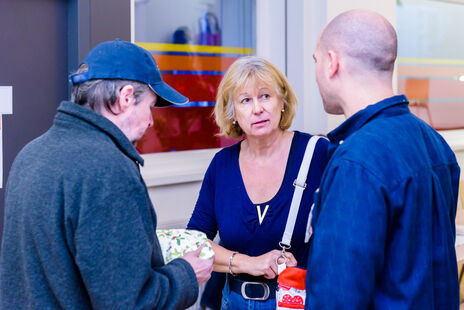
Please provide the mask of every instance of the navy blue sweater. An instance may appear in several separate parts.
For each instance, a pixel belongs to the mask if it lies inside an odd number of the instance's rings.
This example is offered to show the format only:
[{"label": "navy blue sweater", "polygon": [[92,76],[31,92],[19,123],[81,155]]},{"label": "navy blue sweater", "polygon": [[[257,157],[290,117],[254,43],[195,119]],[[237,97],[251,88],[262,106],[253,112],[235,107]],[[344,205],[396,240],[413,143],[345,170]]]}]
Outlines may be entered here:
[{"label": "navy blue sweater", "polygon": [[143,160],[128,139],[112,122],[90,110],[70,102],[63,102],[59,108],[52,127],[43,135],[31,142],[19,153],[11,169],[6,189],[5,220],[0,263],[0,309],[183,309],[194,303],[198,293],[198,286],[194,271],[184,259],[177,259],[164,266],[158,241],[155,234],[156,216],[138,167]]},{"label": "navy blue sweater", "polygon": [[[290,150],[283,180],[278,192],[272,199],[259,205],[262,211],[266,205],[269,205],[261,225],[258,218],[257,207],[249,198],[241,174],[239,164],[240,143],[223,149],[215,155],[206,173],[194,211],[187,228],[202,231],[212,240],[218,231],[222,245],[228,249],[252,256],[258,256],[275,249],[280,249],[279,243],[282,239],[294,191],[293,183],[297,176],[310,135],[295,131]],[[304,193],[300,204],[290,249],[301,267],[306,267],[309,244],[304,241],[309,212],[312,204],[314,191],[318,188],[327,160],[328,140],[320,139],[317,144],[313,155],[307,180],[307,187]]]}]

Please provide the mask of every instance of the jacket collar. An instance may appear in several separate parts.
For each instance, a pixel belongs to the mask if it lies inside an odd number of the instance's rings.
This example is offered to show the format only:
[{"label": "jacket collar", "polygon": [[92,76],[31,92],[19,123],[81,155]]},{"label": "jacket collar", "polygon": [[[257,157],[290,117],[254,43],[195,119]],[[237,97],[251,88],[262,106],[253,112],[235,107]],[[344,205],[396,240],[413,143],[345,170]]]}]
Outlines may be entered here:
[{"label": "jacket collar", "polygon": [[358,112],[353,115],[346,120],[338,127],[332,131],[327,135],[331,142],[338,144],[347,138],[353,133],[357,131],[377,115],[381,113],[385,110],[393,106],[400,105],[404,105],[405,110],[408,110],[407,106],[409,102],[405,95],[399,95],[387,98],[375,104],[370,105]]},{"label": "jacket collar", "polygon": [[72,102],[63,101],[58,108],[58,113],[56,117],[58,119],[62,117],[66,117],[65,115],[71,116],[87,123],[97,128],[109,136],[114,142],[119,149],[135,162],[143,166],[144,161],[136,149],[121,130],[113,123],[105,117],[87,108]]}]

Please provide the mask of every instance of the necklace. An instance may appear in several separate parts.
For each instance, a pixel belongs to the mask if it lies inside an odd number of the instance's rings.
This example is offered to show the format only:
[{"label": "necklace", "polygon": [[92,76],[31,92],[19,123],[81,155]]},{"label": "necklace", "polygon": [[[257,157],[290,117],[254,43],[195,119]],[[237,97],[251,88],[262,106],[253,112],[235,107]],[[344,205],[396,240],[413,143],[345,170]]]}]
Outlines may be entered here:
[{"label": "necklace", "polygon": [[263,221],[269,207],[269,205],[266,205],[264,209],[264,212],[261,212],[261,205],[256,205],[258,216],[259,224],[261,225]]}]

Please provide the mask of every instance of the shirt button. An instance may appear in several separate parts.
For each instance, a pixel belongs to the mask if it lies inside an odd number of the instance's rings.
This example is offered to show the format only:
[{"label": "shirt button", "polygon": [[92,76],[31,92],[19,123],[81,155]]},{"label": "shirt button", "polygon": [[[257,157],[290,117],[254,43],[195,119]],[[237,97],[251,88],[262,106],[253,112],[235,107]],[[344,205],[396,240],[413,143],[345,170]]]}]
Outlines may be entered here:
[{"label": "shirt button", "polygon": [[344,140],[340,140],[339,143],[339,145],[343,144]]}]

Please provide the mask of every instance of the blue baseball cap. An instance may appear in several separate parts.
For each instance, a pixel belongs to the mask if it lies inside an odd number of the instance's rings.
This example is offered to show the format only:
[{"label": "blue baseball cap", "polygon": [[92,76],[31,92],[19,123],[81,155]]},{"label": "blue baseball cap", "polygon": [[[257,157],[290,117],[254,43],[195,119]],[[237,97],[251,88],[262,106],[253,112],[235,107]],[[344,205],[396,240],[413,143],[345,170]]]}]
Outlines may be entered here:
[{"label": "blue baseball cap", "polygon": [[116,40],[101,43],[91,50],[83,61],[88,67],[88,71],[71,75],[69,77],[70,84],[74,85],[95,79],[117,79],[138,81],[147,84],[158,97],[156,106],[168,106],[172,104],[180,105],[188,102],[188,98],[184,96],[163,81],[158,67],[152,55],[144,49],[132,43],[116,39]]}]

